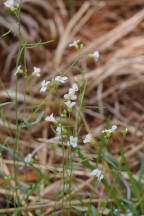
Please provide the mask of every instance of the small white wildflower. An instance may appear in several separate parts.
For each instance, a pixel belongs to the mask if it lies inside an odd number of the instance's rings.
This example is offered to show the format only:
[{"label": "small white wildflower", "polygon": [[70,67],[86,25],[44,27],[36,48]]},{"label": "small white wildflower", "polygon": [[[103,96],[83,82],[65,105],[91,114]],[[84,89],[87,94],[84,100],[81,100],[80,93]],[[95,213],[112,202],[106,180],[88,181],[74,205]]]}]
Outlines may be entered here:
[{"label": "small white wildflower", "polygon": [[68,94],[65,94],[64,97],[66,99],[76,100],[77,98],[77,96],[75,94],[76,91],[78,91],[78,87],[76,83],[75,82],[72,86],[72,88],[70,88]]},{"label": "small white wildflower", "polygon": [[33,75],[37,75],[35,76],[40,77],[40,73],[41,69],[37,67],[34,67],[34,70]]},{"label": "small white wildflower", "polygon": [[72,108],[76,103],[75,102],[71,102],[69,99],[67,102],[64,102],[68,108]]},{"label": "small white wildflower", "polygon": [[78,91],[78,85],[75,83],[73,83],[72,88],[74,92]]},{"label": "small white wildflower", "polygon": [[70,136],[70,139],[67,143],[68,146],[72,146],[74,148],[78,147],[77,146],[78,138],[76,137]]},{"label": "small white wildflower", "polygon": [[73,42],[69,44],[69,47],[75,47],[80,41],[81,40],[77,40],[73,41]]},{"label": "small white wildflower", "polygon": [[99,179],[97,180],[100,181],[104,178],[104,175],[103,175],[101,170],[97,169],[95,169],[90,173],[91,176],[95,176]]},{"label": "small white wildflower", "polygon": [[28,154],[24,159],[25,162],[28,163],[30,162],[32,158],[32,154]]},{"label": "small white wildflower", "polygon": [[14,7],[14,0],[8,0],[3,4],[7,7],[10,8]]},{"label": "small white wildflower", "polygon": [[64,128],[60,123],[56,129],[56,133],[60,140],[61,136],[62,137],[64,130]]},{"label": "small white wildflower", "polygon": [[20,0],[7,0],[4,4],[5,6],[9,8],[13,11],[15,8],[19,6],[20,2]]},{"label": "small white wildflower", "polygon": [[61,126],[58,126],[56,129],[56,131],[57,135],[61,135]]},{"label": "small white wildflower", "polygon": [[46,117],[45,120],[51,122],[57,122],[53,115],[53,112],[51,115]]},{"label": "small white wildflower", "polygon": [[15,74],[16,76],[19,72],[21,68],[21,65],[19,65],[16,70]]},{"label": "small white wildflower", "polygon": [[115,126],[114,124],[111,129],[106,129],[101,132],[104,133],[110,133],[114,132],[117,128],[116,124]]},{"label": "small white wildflower", "polygon": [[55,79],[56,82],[66,83],[64,82],[69,78],[65,76],[56,76]]},{"label": "small white wildflower", "polygon": [[45,92],[49,83],[51,82],[49,81],[45,81],[44,79],[41,83],[42,87],[41,86],[40,92]]},{"label": "small white wildflower", "polygon": [[69,90],[69,93],[64,95],[64,98],[67,99],[76,100],[77,98],[76,94],[75,96],[75,91],[74,93],[72,89],[72,92],[70,88]]},{"label": "small white wildflower", "polygon": [[87,134],[84,140],[83,139],[83,143],[90,143],[92,140],[92,134]]},{"label": "small white wildflower", "polygon": [[95,51],[92,55],[95,60],[98,61],[99,57],[99,51]]}]

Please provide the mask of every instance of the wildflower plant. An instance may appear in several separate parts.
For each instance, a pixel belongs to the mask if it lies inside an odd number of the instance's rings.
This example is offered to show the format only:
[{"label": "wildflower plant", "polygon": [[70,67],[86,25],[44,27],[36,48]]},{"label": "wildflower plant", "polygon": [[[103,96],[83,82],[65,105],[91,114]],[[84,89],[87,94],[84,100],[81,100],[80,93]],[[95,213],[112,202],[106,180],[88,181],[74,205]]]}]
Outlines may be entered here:
[{"label": "wildflower plant", "polygon": [[[131,212],[135,215],[138,215],[138,206],[141,216],[144,212],[143,207],[143,191],[140,186],[140,182],[142,178],[143,170],[143,166],[138,181],[134,178],[126,160],[125,155],[119,146],[122,163],[114,158],[108,144],[109,139],[113,136],[114,132],[120,130],[115,124],[109,129],[109,123],[103,131],[102,129],[99,144],[94,141],[94,134],[89,132],[89,128],[85,121],[83,113],[84,103],[84,99],[87,83],[83,70],[80,69],[82,80],[74,79],[73,83],[61,98],[58,93],[59,86],[65,85],[69,85],[69,71],[72,67],[68,68],[65,72],[61,71],[61,73],[50,80],[44,80],[41,75],[43,73],[39,67],[34,66],[30,76],[27,69],[26,55],[27,49],[33,48],[50,43],[52,41],[40,42],[30,45],[23,40],[21,29],[21,5],[22,1],[7,0],[4,4],[7,8],[13,12],[17,19],[19,28],[18,33],[19,49],[17,55],[15,71],[16,79],[16,93],[13,102],[15,108],[16,130],[14,141],[13,149],[7,145],[7,140],[4,141],[4,145],[0,144],[1,151],[7,151],[13,160],[14,177],[9,177],[8,172],[2,174],[5,179],[9,179],[14,196],[14,202],[15,216],[19,212],[17,205],[28,212],[28,215],[32,215],[31,209],[34,209],[33,203],[36,203],[36,210],[41,210],[41,206],[47,209],[43,215],[58,215],[54,207],[59,206],[61,216],[65,214],[65,209],[67,208],[66,214],[70,216],[73,209],[77,212],[84,213],[83,215],[103,215],[97,212],[95,207],[92,203],[95,197],[97,187],[102,184],[107,196],[101,204],[102,209],[109,209],[110,215],[120,212],[124,213]],[[32,113],[27,117],[25,117],[26,103],[24,96],[24,111],[21,123],[18,118],[18,84],[19,74],[21,74],[28,84],[31,79],[40,79],[39,95],[46,95],[43,101],[39,104],[32,106]],[[20,145],[19,140],[22,135],[22,129],[28,130],[30,138],[32,138],[32,130],[33,126],[38,124],[43,121],[51,131],[51,129],[58,141],[56,144],[50,140],[47,142],[42,139],[34,139],[39,144],[31,153],[31,144],[29,150],[25,156],[20,152]],[[57,167],[52,168],[42,164],[34,163],[33,158],[43,147],[46,151],[50,145],[54,150],[58,148],[62,153],[62,158],[59,162],[58,172],[56,172]],[[50,201],[42,197],[41,188],[47,188],[51,180],[48,175],[46,176],[43,168],[53,172],[53,176],[56,176],[62,180],[62,189],[58,194],[56,201],[51,208],[47,208]],[[79,186],[73,190],[75,170],[76,165],[80,165],[85,167],[86,172],[82,173],[87,182],[86,186],[90,186],[92,192],[87,195],[89,199],[82,200]],[[19,180],[18,175],[19,170],[18,165],[22,166],[26,169],[31,168],[37,173],[38,177],[37,183],[33,184],[27,184]],[[56,94],[58,103],[57,113],[51,112],[46,115],[44,106],[48,106],[48,99],[52,91]],[[127,173],[133,189],[132,196],[137,199],[136,206],[133,200],[124,199],[121,195],[127,193],[127,186],[123,180],[123,172]],[[86,146],[93,146],[98,151],[94,151],[95,158],[90,158],[88,154],[83,149],[84,144]],[[77,40],[69,44],[69,48],[73,47],[80,53],[84,45]],[[77,207],[73,201],[74,195],[77,199],[84,208]],[[96,51],[91,55],[97,62],[99,58],[99,52]],[[88,132],[83,136],[82,132],[83,124],[85,124]],[[125,137],[129,130],[126,129],[121,131],[122,136]],[[76,175],[81,175],[81,169],[77,170]],[[35,115],[40,111],[40,115],[35,120]],[[36,215],[42,215],[43,213],[37,211]],[[8,102],[0,105],[2,106],[8,105]],[[76,65],[77,61],[73,62],[72,66]],[[75,116],[75,122],[72,121],[73,116]],[[111,178],[107,179],[108,172]],[[34,197],[35,193],[39,195]]]}]

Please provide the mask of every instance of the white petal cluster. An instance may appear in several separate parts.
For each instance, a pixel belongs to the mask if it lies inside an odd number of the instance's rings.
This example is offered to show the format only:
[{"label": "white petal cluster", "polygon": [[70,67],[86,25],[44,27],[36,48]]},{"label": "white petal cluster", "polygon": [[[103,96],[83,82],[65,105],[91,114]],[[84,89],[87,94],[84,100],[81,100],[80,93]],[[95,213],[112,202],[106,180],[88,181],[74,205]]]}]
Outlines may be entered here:
[{"label": "white petal cluster", "polygon": [[40,73],[41,69],[37,67],[34,67],[34,71],[33,74],[34,74],[38,77],[40,77]]},{"label": "white petal cluster", "polygon": [[16,76],[21,68],[21,65],[19,65],[16,70],[15,74]]},{"label": "white petal cluster", "polygon": [[75,94],[76,91],[78,91],[78,86],[75,82],[72,86],[72,88],[70,88],[68,94],[65,94],[64,97],[65,99],[76,100],[77,98],[77,96]]},{"label": "white petal cluster", "polygon": [[117,128],[116,124],[115,126],[114,124],[111,129],[106,129],[101,132],[104,133],[110,133],[114,132]]},{"label": "white petal cluster", "polygon": [[75,102],[71,102],[69,99],[68,101],[64,102],[65,104],[68,108],[72,108],[76,103]]},{"label": "white petal cluster", "polygon": [[32,154],[28,154],[24,159],[25,163],[29,163],[30,162],[32,158]]},{"label": "white petal cluster", "polygon": [[83,143],[90,143],[92,140],[92,134],[87,134],[84,140],[83,139]]},{"label": "white petal cluster", "polygon": [[75,47],[80,41],[81,40],[77,40],[73,41],[73,42],[69,44],[69,47]]},{"label": "white petal cluster", "polygon": [[59,126],[56,128],[56,132],[59,137],[61,134],[61,126]]},{"label": "white petal cluster", "polygon": [[99,51],[95,51],[92,55],[95,60],[98,61],[99,57]]},{"label": "white petal cluster", "polygon": [[56,82],[65,83],[65,82],[68,78],[69,77],[63,76],[56,76],[55,79]]},{"label": "white petal cluster", "polygon": [[73,146],[71,147],[76,148],[77,147],[78,139],[77,137],[70,136],[70,138],[68,142],[67,143],[68,146]]},{"label": "white petal cluster", "polygon": [[62,136],[64,132],[64,126],[63,128],[62,123],[61,125],[60,123],[56,129],[56,133],[59,138],[59,140]]},{"label": "white petal cluster", "polygon": [[49,83],[51,82],[49,81],[45,81],[44,79],[41,83],[42,87],[41,86],[40,92],[45,92]]},{"label": "white petal cluster", "polygon": [[95,169],[90,173],[91,176],[95,176],[99,179],[97,180],[100,181],[104,178],[104,175],[103,175],[101,170],[97,169]]},{"label": "white petal cluster", "polygon": [[20,0],[7,0],[4,4],[5,6],[11,9],[15,8],[16,7],[20,4]]},{"label": "white petal cluster", "polygon": [[7,7],[10,8],[14,7],[14,0],[8,0],[3,4]]},{"label": "white petal cluster", "polygon": [[45,120],[51,122],[57,122],[53,115],[53,112],[51,115],[46,117]]}]

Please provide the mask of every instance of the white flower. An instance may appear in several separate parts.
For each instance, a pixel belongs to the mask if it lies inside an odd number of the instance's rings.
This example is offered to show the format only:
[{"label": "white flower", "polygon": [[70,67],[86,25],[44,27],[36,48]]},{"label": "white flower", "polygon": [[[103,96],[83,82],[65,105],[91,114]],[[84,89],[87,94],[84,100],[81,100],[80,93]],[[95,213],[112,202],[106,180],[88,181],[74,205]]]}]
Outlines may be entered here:
[{"label": "white flower", "polygon": [[68,108],[72,108],[76,103],[75,102],[71,102],[69,99],[67,102],[64,102]]},{"label": "white flower", "polygon": [[101,170],[97,169],[95,169],[90,173],[91,176],[95,176],[99,179],[97,180],[100,181],[104,178],[104,175],[103,175]]},{"label": "white flower", "polygon": [[19,65],[16,70],[15,75],[18,73],[21,68],[21,65]]},{"label": "white flower", "polygon": [[72,88],[74,92],[78,91],[78,86],[75,82],[72,86]]},{"label": "white flower", "polygon": [[64,98],[67,99],[76,100],[77,98],[76,94],[75,96],[75,91],[74,93],[72,89],[72,92],[70,88],[69,90],[69,93],[64,95]]},{"label": "white flower", "polygon": [[51,82],[49,81],[45,81],[44,79],[41,83],[42,87],[41,86],[40,92],[45,92],[49,83]]},{"label": "white flower", "polygon": [[25,162],[28,163],[30,162],[32,158],[32,154],[28,154],[24,159]]},{"label": "white flower", "polygon": [[13,9],[13,8],[18,6],[20,4],[20,0],[7,0],[4,4],[5,6],[11,9]]},{"label": "white flower", "polygon": [[80,41],[81,40],[77,40],[73,41],[73,42],[69,44],[69,47],[75,47]]},{"label": "white flower", "polygon": [[95,60],[98,61],[99,57],[99,51],[95,51],[92,55]]},{"label": "white flower", "polygon": [[70,88],[68,94],[65,94],[64,97],[66,99],[76,100],[77,98],[77,96],[75,94],[76,91],[78,91],[78,87],[76,83],[75,82],[72,86],[72,88]]},{"label": "white flower", "polygon": [[65,76],[56,76],[55,79],[56,82],[66,83],[64,82],[69,78]]},{"label": "white flower", "polygon": [[73,148],[77,147],[78,138],[76,137],[70,136],[70,138],[68,142],[67,143],[68,146],[72,146]]},{"label": "white flower", "polygon": [[51,115],[46,117],[45,120],[48,121],[53,122],[57,122],[53,115],[53,112]]},{"label": "white flower", "polygon": [[56,129],[56,131],[57,135],[61,135],[61,126],[58,126]]},{"label": "white flower", "polygon": [[40,77],[40,71],[41,69],[37,67],[34,67],[34,70],[33,75],[37,75],[35,76]]},{"label": "white flower", "polygon": [[7,7],[10,8],[14,7],[14,0],[8,0],[3,4]]},{"label": "white flower", "polygon": [[90,143],[92,139],[92,134],[87,134],[84,140],[83,139],[83,143]]},{"label": "white flower", "polygon": [[104,133],[110,133],[114,132],[117,128],[116,124],[115,126],[114,124],[111,129],[106,129],[101,132]]},{"label": "white flower", "polygon": [[59,125],[56,129],[56,133],[58,137],[59,135],[59,138],[61,138],[64,131],[64,129],[60,123]]}]

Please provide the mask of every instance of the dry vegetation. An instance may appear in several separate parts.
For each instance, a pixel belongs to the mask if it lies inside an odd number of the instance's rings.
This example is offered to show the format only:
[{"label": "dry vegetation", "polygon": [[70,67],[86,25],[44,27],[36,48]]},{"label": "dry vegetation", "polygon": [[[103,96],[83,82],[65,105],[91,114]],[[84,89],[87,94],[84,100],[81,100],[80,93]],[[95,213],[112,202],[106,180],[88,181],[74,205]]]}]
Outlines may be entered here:
[{"label": "dry vegetation", "polygon": [[[33,79],[30,84],[30,89],[26,88],[26,94],[24,97],[24,89],[27,84],[23,78],[18,78],[18,85],[19,91],[18,95],[19,107],[18,114],[19,122],[21,122],[23,117],[28,117],[31,112],[31,104],[36,105],[42,102],[47,93],[40,94],[40,82],[44,79],[49,80],[61,71],[65,71],[72,63],[77,56],[77,52],[73,49],[69,48],[67,44],[76,39],[80,39],[84,45],[78,65],[69,72],[71,84],[73,81],[74,77],[81,79],[79,68],[87,72],[85,76],[88,80],[84,102],[84,106],[82,118],[83,122],[83,135],[91,131],[98,145],[99,138],[109,116],[111,116],[111,124],[118,125],[119,130],[127,127],[129,132],[126,138],[122,141],[120,133],[111,139],[109,145],[116,158],[119,160],[119,154],[118,145],[122,146],[129,164],[136,178],[144,153],[143,131],[144,125],[144,102],[143,98],[144,94],[144,39],[143,35],[144,23],[144,0],[88,0],[74,0],[73,3],[68,5],[72,1],[56,0],[23,0],[21,17],[22,27],[22,33],[25,41],[31,43],[39,41],[55,40],[47,45],[28,50],[27,55],[27,61],[28,73],[31,73],[34,65],[42,68],[41,77]],[[50,182],[49,186],[42,185],[40,190],[41,200],[44,201],[50,200],[55,201],[61,186],[61,174],[56,175],[50,171],[57,170],[60,174],[62,170],[61,164],[62,156],[61,146],[58,141],[47,122],[43,120],[33,127],[29,137],[29,131],[25,128],[22,129],[19,140],[21,156],[25,157],[29,151],[31,152],[38,146],[40,142],[44,144],[34,160],[37,167],[41,167],[41,169]],[[0,2],[0,34],[3,34],[10,29],[12,32],[6,37],[0,39],[0,46],[1,50],[0,54],[1,64],[0,62],[1,80],[4,84],[4,87],[1,83],[0,98],[0,102],[3,103],[8,101],[15,96],[15,64],[18,47],[17,38],[12,34],[16,32],[16,20]],[[90,192],[95,193],[92,203],[98,208],[101,201],[105,199],[106,192],[102,184],[96,190],[92,185],[93,178],[89,176],[89,171],[83,166],[77,166],[73,173],[73,195],[77,194],[86,202]],[[1,145],[6,138],[8,144],[12,148],[16,129],[15,118],[15,111],[13,105],[3,107],[1,113],[4,112],[9,123],[6,123],[1,116],[0,123],[0,134]],[[35,183],[38,177],[35,171],[28,168],[23,170],[24,163],[16,162],[19,169],[18,179],[22,181]],[[5,207],[5,196],[8,194],[13,200],[13,193],[7,189],[3,189],[3,184],[14,184],[0,177],[0,214],[8,211]],[[33,118],[35,120],[43,109],[46,115],[53,112],[57,115],[58,104],[54,92],[50,97],[49,103],[43,106]],[[10,155],[5,152],[4,159],[0,158],[1,168],[9,175],[13,175],[13,161]],[[81,145],[82,152],[94,160],[93,148],[98,148],[90,145]],[[39,195],[33,193],[29,198],[29,209],[31,210],[40,208],[36,204],[33,208],[32,204],[39,200]],[[97,62],[87,58],[87,54],[96,50],[100,50],[100,60]],[[46,205],[42,203],[41,208],[45,209],[44,215],[49,215],[55,206],[51,203]],[[67,91],[70,85],[59,88],[59,93],[62,97]],[[127,197],[130,189],[128,185],[127,176],[123,175],[128,188]],[[46,145],[45,142],[50,142],[56,144],[56,150],[52,144]],[[78,205],[79,202],[73,198],[72,204]],[[88,109],[87,106],[96,106],[99,108],[93,109]],[[23,104],[25,96],[26,105],[25,112]],[[56,207],[59,208],[59,201]],[[79,158],[75,158],[77,163]]]}]

